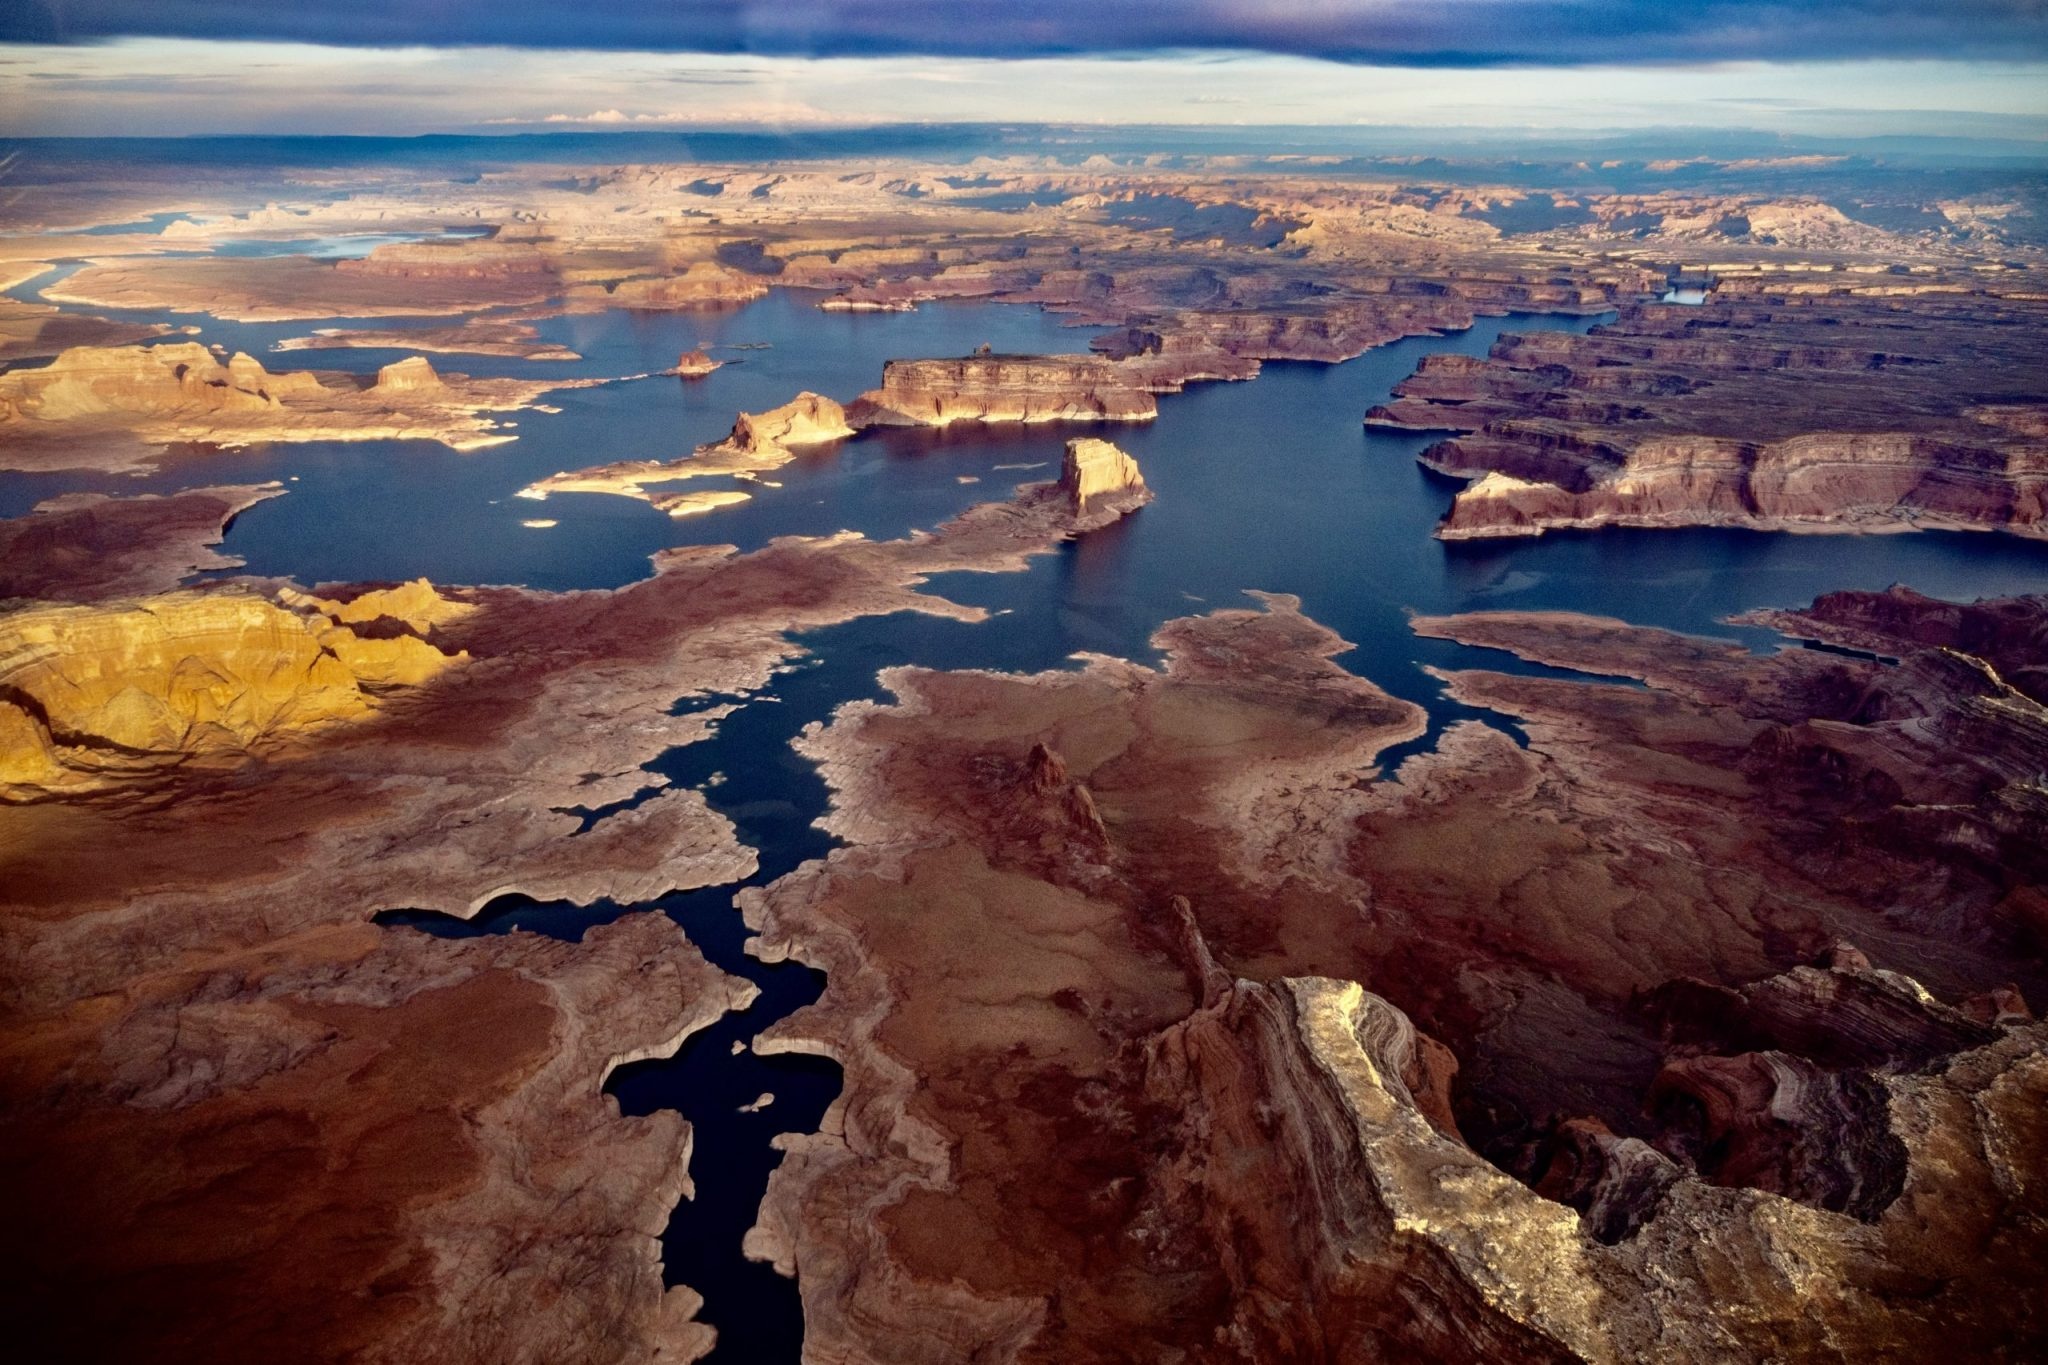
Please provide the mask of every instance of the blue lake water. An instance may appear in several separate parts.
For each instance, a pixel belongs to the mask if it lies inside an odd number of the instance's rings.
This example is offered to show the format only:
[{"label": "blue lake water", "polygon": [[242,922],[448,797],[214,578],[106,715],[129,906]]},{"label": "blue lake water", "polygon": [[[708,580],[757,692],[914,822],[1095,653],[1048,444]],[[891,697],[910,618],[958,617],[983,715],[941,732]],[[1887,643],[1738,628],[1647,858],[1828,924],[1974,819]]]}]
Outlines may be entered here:
[{"label": "blue lake water", "polygon": [[[1593,319],[1489,319],[1459,337],[1410,339],[1343,365],[1273,364],[1253,383],[1203,385],[1163,400],[1155,423],[1098,429],[1135,455],[1159,499],[1124,522],[1064,546],[1020,574],[946,574],[933,590],[1000,613],[977,625],[906,615],[850,623],[805,636],[812,656],[718,725],[713,738],[650,765],[705,794],[761,853],[763,883],[830,847],[812,825],[827,797],[814,771],[787,748],[793,734],[848,700],[876,695],[876,670],[893,664],[1035,670],[1064,666],[1078,649],[1150,659],[1149,635],[1169,617],[1243,603],[1244,588],[1298,593],[1306,610],[1356,644],[1342,663],[1429,710],[1434,726],[1473,715],[1445,699],[1422,665],[1520,667],[1504,656],[1413,637],[1408,615],[1485,608],[1569,608],[1772,646],[1771,638],[1719,624],[1731,612],[1897,582],[1955,598],[2048,590],[2048,546],[1995,535],[1791,536],[1729,531],[1609,531],[1449,546],[1430,537],[1456,485],[1422,469],[1413,458],[1435,438],[1364,429],[1360,417],[1431,351],[1482,353],[1503,330],[1593,326]],[[627,498],[559,494],[540,504],[512,494],[545,473],[622,458],[673,458],[725,432],[737,411],[772,407],[807,387],[844,400],[875,383],[886,358],[964,354],[981,343],[1016,353],[1083,350],[1088,336],[1033,308],[973,303],[929,305],[911,314],[821,313],[803,292],[780,290],[742,309],[712,314],[601,314],[548,320],[540,331],[585,356],[573,364],[434,355],[438,368],[492,374],[602,377],[658,370],[700,342],[733,363],[703,380],[647,379],[553,395],[560,413],[519,412],[516,443],[462,455],[429,443],[320,443],[185,455],[145,479],[0,475],[0,516],[70,487],[150,492],[209,483],[286,479],[290,494],[243,513],[225,542],[254,572],[317,581],[413,577],[562,589],[617,586],[646,575],[650,552],[688,542],[758,546],[774,535],[852,530],[893,537],[1055,473],[1063,442],[1086,426],[876,432],[803,455],[742,506],[679,522]],[[669,1277],[704,1291],[721,1361],[795,1360],[801,1321],[793,1286],[738,1253],[776,1154],[766,1144],[776,1132],[813,1129],[837,1087],[835,1070],[818,1060],[734,1054],[731,1047],[817,995],[816,973],[748,959],[728,887],[637,906],[542,905],[507,897],[470,924],[417,914],[385,919],[457,936],[517,927],[574,938],[595,921],[652,910],[672,915],[717,964],[760,985],[762,1000],[690,1040],[675,1057],[621,1069],[608,1087],[629,1113],[677,1107],[695,1124],[699,1196],[678,1209],[665,1244]],[[228,324],[201,317],[202,339],[250,351],[272,365],[372,370],[402,353],[367,349],[271,354],[277,340],[338,323]],[[736,1112],[764,1091],[778,1098],[764,1113]],[[527,518],[558,519],[553,529],[522,529]]]}]

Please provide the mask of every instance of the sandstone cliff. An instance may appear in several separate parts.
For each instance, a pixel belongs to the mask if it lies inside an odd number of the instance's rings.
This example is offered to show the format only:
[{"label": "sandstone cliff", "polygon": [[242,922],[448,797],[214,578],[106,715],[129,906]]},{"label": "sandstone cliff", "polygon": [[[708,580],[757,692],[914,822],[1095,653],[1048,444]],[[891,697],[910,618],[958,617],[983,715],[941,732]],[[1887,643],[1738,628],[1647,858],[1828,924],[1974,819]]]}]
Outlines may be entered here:
[{"label": "sandstone cliff", "polygon": [[1908,530],[1923,527],[2000,529],[2038,537],[2048,503],[2048,443],[2037,431],[2040,402],[2031,375],[2048,362],[2039,304],[1980,296],[1889,301],[1778,296],[1713,303],[1704,308],[1640,307],[1586,336],[1504,337],[1488,360],[1434,356],[1398,387],[1395,401],[1368,414],[1368,423],[1462,432],[1422,454],[1425,465],[1476,481],[1458,497],[1439,534],[1448,539],[1537,533],[1553,527],[1719,525],[1802,530]]},{"label": "sandstone cliff", "polygon": [[1114,362],[1097,356],[986,356],[959,360],[899,360],[886,363],[880,387],[862,395],[848,408],[848,419],[854,426],[897,425],[945,426],[955,422],[1144,421],[1157,416],[1156,400],[1138,375]]},{"label": "sandstone cliff", "polygon": [[[1900,665],[1794,650],[1775,656],[1586,618],[1502,613],[1417,623],[1422,630],[1645,687],[1504,674],[1451,674],[1456,699],[1513,714],[1529,745],[1468,721],[1376,784],[1374,755],[1422,731],[1422,715],[1330,662],[1345,645],[1279,600],[1167,626],[1160,670],[1105,659],[1033,677],[891,669],[891,703],[856,702],[802,743],[836,791],[829,826],[846,847],[742,901],[767,957],[795,956],[827,970],[825,997],[756,1044],[832,1055],[847,1086],[819,1134],[788,1138],[749,1250],[799,1277],[810,1351],[839,1359],[1109,1359],[1229,1350],[1246,1358],[1717,1360],[2030,1353],[2048,1333],[2026,1290],[2048,1262],[2048,1209],[2032,1175],[2048,1138],[2030,1118],[2048,1085],[2048,1040],[2024,1000],[2042,987],[2040,805],[2028,790],[2046,755],[2041,707],[1959,657],[1892,646]],[[2048,609],[2033,600],[1979,611],[2017,641]]]},{"label": "sandstone cliff", "polygon": [[1073,438],[1066,443],[1059,486],[1076,517],[1084,517],[1110,500],[1149,500],[1150,496],[1136,462],[1112,443],[1094,438]]},{"label": "sandstone cliff", "polygon": [[224,362],[196,341],[152,346],[72,348],[43,368],[11,370],[0,377],[0,468],[133,468],[158,454],[153,448],[186,441],[230,445],[266,440],[432,439],[464,450],[514,439],[483,414],[527,407],[550,389],[579,386],[591,381],[531,381],[440,376],[422,356],[386,365],[368,385],[351,374],[273,373],[247,354],[237,353]]},{"label": "sandstone cliff", "polygon": [[365,720],[376,711],[378,692],[423,683],[458,661],[414,635],[365,636],[330,618],[290,611],[258,596],[225,593],[175,593],[125,604],[33,608],[0,616],[0,722],[10,735],[0,797],[21,801],[101,787],[187,760],[237,760],[250,754],[278,752],[333,726]]}]

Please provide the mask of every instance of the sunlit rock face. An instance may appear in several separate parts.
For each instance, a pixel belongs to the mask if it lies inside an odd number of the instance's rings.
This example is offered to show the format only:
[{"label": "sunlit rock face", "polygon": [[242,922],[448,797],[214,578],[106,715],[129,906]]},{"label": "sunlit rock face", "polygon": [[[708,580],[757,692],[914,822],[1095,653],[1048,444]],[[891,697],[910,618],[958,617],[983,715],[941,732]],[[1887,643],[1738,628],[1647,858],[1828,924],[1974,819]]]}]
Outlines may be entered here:
[{"label": "sunlit rock face", "polygon": [[1136,461],[1112,443],[1094,438],[1076,438],[1066,442],[1059,484],[1076,516],[1083,515],[1107,499],[1125,496],[1149,496]]},{"label": "sunlit rock face", "polygon": [[945,426],[964,419],[989,422],[1106,421],[1144,421],[1157,415],[1157,402],[1138,372],[1099,356],[991,356],[946,360],[899,360],[886,363],[880,388],[864,393],[849,409],[849,418],[856,426],[893,425]]},{"label": "sunlit rock face", "polygon": [[44,368],[12,371],[0,378],[0,416],[52,422],[133,413],[258,411],[276,407],[283,398],[318,392],[319,380],[308,372],[272,374],[250,355],[236,353],[225,364],[199,342],[147,346],[80,347],[65,351]]},{"label": "sunlit rock face", "polygon": [[776,449],[816,444],[844,438],[853,434],[845,408],[831,399],[807,390],[786,404],[759,414],[742,413],[722,446],[747,455],[772,455]]},{"label": "sunlit rock face", "polygon": [[445,386],[429,361],[424,356],[414,356],[383,367],[378,371],[375,386],[382,393],[402,393],[439,392],[445,390]]},{"label": "sunlit rock face", "polygon": [[1488,359],[1431,356],[1367,422],[1460,433],[1421,456],[1429,467],[1476,480],[1458,496],[1439,533],[1446,539],[1528,535],[1565,527],[1727,525],[1806,530],[1998,529],[2038,537],[2048,516],[2048,451],[2036,376],[2048,361],[2040,300],[1958,296],[1917,300],[1907,309],[1888,297],[1735,294],[1701,307],[1639,306],[1588,335],[1504,336]]},{"label": "sunlit rock face", "polygon": [[0,793],[16,800],[97,787],[186,759],[225,760],[283,748],[314,733],[372,716],[381,691],[424,683],[459,660],[412,634],[363,634],[318,612],[295,612],[264,598],[240,593],[174,593],[132,602],[30,609],[0,616],[0,722],[12,739],[0,778]]}]

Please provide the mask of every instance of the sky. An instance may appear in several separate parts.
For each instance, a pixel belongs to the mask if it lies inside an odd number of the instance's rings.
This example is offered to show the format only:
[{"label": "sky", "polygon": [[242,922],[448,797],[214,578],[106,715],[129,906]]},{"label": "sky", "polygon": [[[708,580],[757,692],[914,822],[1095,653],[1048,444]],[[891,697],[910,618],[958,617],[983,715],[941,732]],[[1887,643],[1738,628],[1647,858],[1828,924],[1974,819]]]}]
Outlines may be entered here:
[{"label": "sky", "polygon": [[289,0],[0,0],[0,134],[63,135],[236,132],[388,134],[705,126],[802,127],[960,121],[1437,126],[1550,130],[1659,127],[1748,128],[1810,136],[1928,134],[2048,140],[2048,0],[758,0]]}]

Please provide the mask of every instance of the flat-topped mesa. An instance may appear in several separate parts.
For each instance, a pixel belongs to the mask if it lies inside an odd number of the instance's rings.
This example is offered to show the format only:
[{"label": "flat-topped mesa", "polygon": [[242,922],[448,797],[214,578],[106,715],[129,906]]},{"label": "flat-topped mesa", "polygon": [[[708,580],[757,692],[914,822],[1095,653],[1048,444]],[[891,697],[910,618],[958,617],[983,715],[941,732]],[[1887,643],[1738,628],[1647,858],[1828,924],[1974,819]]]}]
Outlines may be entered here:
[{"label": "flat-topped mesa", "polygon": [[1123,511],[1152,499],[1135,459],[1110,442],[1086,437],[1067,441],[1058,485],[1077,519],[1114,505]]},{"label": "flat-topped mesa", "polygon": [[1704,308],[1640,305],[1588,334],[1504,335],[1487,358],[1430,357],[1365,419],[1371,425],[1459,432],[1420,455],[1425,466],[1478,481],[1461,494],[1439,533],[1444,539],[1535,534],[1554,528],[1717,525],[1800,530],[1998,529],[2037,538],[2048,534],[2048,428],[2037,379],[2048,359],[2039,300],[1955,293],[1907,299],[1777,295],[1723,296]]},{"label": "flat-topped mesa", "polygon": [[1149,421],[1157,415],[1157,401],[1138,370],[1096,355],[1025,356],[989,355],[958,359],[895,360],[885,363],[881,387],[863,394],[847,408],[847,419],[856,426],[946,426],[954,422]]},{"label": "flat-topped mesa", "polygon": [[446,386],[429,361],[423,356],[413,356],[379,368],[374,387],[381,393],[445,393]]},{"label": "flat-topped mesa", "polygon": [[572,308],[590,304],[645,310],[659,310],[733,307],[765,296],[770,286],[764,278],[708,261],[698,261],[678,276],[623,279],[607,293],[576,291],[569,296]]}]

